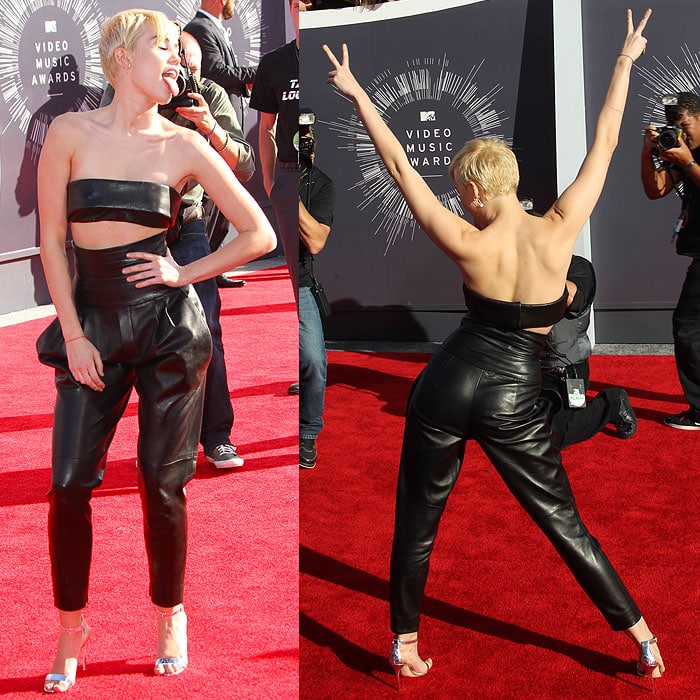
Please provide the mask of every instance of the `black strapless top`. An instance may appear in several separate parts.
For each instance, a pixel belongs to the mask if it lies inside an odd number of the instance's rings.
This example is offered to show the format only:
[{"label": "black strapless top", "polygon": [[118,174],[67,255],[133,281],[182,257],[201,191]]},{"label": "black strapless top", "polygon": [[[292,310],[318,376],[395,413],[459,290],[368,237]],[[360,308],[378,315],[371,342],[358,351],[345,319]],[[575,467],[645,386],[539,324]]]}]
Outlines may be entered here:
[{"label": "black strapless top", "polygon": [[474,292],[463,285],[464,298],[471,318],[488,323],[505,330],[516,330],[541,327],[553,325],[564,317],[567,306],[568,292],[566,287],[560,299],[546,304],[522,304],[518,302],[505,302],[484,297]]},{"label": "black strapless top", "polygon": [[181,197],[176,190],[164,184],[149,182],[90,178],[70,181],[67,186],[67,219],[71,222],[123,221],[161,229],[167,229],[174,225],[180,205]]}]

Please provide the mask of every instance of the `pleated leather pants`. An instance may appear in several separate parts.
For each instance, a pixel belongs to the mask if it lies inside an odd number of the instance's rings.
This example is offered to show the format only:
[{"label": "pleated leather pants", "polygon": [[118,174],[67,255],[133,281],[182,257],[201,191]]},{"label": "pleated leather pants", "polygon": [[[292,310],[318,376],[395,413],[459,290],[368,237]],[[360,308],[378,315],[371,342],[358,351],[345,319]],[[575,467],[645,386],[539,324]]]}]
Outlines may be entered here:
[{"label": "pleated leather pants", "polygon": [[87,603],[92,541],[91,497],[93,489],[102,483],[107,451],[134,386],[139,394],[138,416],[139,426],[137,480],[144,516],[144,531],[149,568],[151,601],[166,608],[182,602],[187,540],[185,485],[194,475],[202,413],[204,376],[211,352],[211,339],[198,298],[191,288],[171,288],[159,285],[138,289],[126,281],[121,269],[139,261],[124,257],[129,250],[165,253],[163,233],[133,244],[101,250],[75,249],[77,273],[74,294],[84,333],[100,352],[104,366],[105,389],[100,393],[76,382],[69,371],[60,327],[56,319],[36,342],[41,361],[54,367],[57,395],[53,431],[52,484],[49,494],[49,542],[55,605],[61,610],[81,610]]},{"label": "pleated leather pants", "polygon": [[[504,331],[477,321],[465,319],[460,329],[447,339],[415,382],[408,404],[396,499],[396,515],[390,574],[391,627],[395,634],[416,632],[431,553],[443,509],[459,474],[467,440],[473,439],[480,445],[515,498],[552,543],[571,572],[614,630],[630,628],[642,615],[606,556],[580,519],[558,449],[553,446],[545,412],[536,405],[541,386],[539,360],[545,336],[527,331]],[[513,547],[518,547],[517,533],[513,533]]]}]

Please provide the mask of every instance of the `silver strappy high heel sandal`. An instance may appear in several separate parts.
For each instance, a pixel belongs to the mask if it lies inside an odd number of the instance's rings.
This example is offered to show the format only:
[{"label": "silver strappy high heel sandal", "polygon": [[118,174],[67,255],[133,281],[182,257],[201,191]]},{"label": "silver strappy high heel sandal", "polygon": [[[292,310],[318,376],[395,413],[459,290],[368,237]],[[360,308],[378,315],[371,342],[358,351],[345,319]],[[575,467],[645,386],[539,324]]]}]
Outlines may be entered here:
[{"label": "silver strappy high heel sandal", "polygon": [[[184,654],[178,657],[161,657],[156,659],[154,667],[154,674],[167,676],[172,675],[177,675],[183,672],[187,668],[188,662],[186,647]],[[180,613],[184,613],[184,606],[181,603],[173,608],[171,612],[164,612],[157,609],[158,615],[162,618],[171,618]],[[186,628],[186,617],[185,619],[185,630]],[[172,668],[175,670],[170,670]]]},{"label": "silver strappy high heel sandal", "polygon": [[639,676],[650,678],[652,691],[654,690],[654,681],[653,672],[658,666],[658,662],[651,650],[651,645],[658,642],[657,637],[655,636],[648,640],[641,642],[639,646],[640,650],[639,657],[636,667],[636,671]]},{"label": "silver strappy high heel sandal", "polygon": [[418,643],[417,637],[405,640],[394,637],[392,643],[392,647],[389,662],[396,673],[397,689],[401,691],[401,676],[414,677],[418,677],[426,675],[432,666],[432,659],[427,659],[423,661],[426,667],[425,671],[418,671],[401,657],[401,646]]},{"label": "silver strappy high heel sandal", "polygon": [[[49,673],[45,678],[43,689],[45,693],[53,693],[57,692],[62,693],[68,691],[75,683],[76,677],[76,673],[71,674],[57,673]],[[61,626],[61,633],[71,635],[80,633],[82,637],[81,645],[77,655],[78,666],[82,661],[82,669],[86,670],[87,647],[90,637],[91,632],[83,616],[81,614],[81,623],[78,627],[67,628]]]}]

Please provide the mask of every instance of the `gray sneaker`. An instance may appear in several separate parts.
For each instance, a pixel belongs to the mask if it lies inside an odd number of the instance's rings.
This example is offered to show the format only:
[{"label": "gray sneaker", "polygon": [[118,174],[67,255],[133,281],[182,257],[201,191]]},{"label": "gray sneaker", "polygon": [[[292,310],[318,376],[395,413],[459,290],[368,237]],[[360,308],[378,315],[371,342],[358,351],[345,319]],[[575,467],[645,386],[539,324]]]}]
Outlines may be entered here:
[{"label": "gray sneaker", "polygon": [[667,416],[664,422],[666,426],[683,430],[700,430],[700,422],[696,421],[690,410],[687,410],[678,414]]},{"label": "gray sneaker", "polygon": [[239,467],[243,466],[244,462],[243,458],[237,454],[235,446],[227,442],[216,446],[210,451],[204,453],[208,460],[218,468],[222,469]]},{"label": "gray sneaker", "polygon": [[311,469],[315,467],[317,458],[317,452],[314,439],[304,439],[300,439],[299,454],[299,464],[300,468]]}]

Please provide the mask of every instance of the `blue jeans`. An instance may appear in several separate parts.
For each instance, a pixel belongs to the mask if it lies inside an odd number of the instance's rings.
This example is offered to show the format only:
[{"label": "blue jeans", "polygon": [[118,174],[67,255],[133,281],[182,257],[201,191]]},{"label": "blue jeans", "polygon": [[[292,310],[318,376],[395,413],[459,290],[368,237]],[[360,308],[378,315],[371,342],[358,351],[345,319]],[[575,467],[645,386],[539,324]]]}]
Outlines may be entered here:
[{"label": "blue jeans", "polygon": [[278,229],[296,300],[298,305],[299,257],[299,226],[298,222],[299,200],[299,174],[298,169],[283,167],[278,161],[275,167],[274,184],[269,198],[277,219]]},{"label": "blue jeans", "polygon": [[[234,419],[234,415],[227,383],[227,376],[219,317],[221,308],[221,302],[215,279],[210,279],[197,282],[193,286],[199,297],[211,335],[213,351],[206,377],[204,407],[200,441],[206,453],[218,445],[230,441],[230,434]],[[180,237],[170,245],[171,254],[178,264],[185,265],[211,253],[204,219],[197,219],[182,225]]]},{"label": "blue jeans", "polygon": [[299,290],[299,370],[300,385],[299,406],[299,439],[316,439],[323,426],[324,399],[327,371],[327,359],[322,324],[318,307],[309,287],[301,286]]}]

